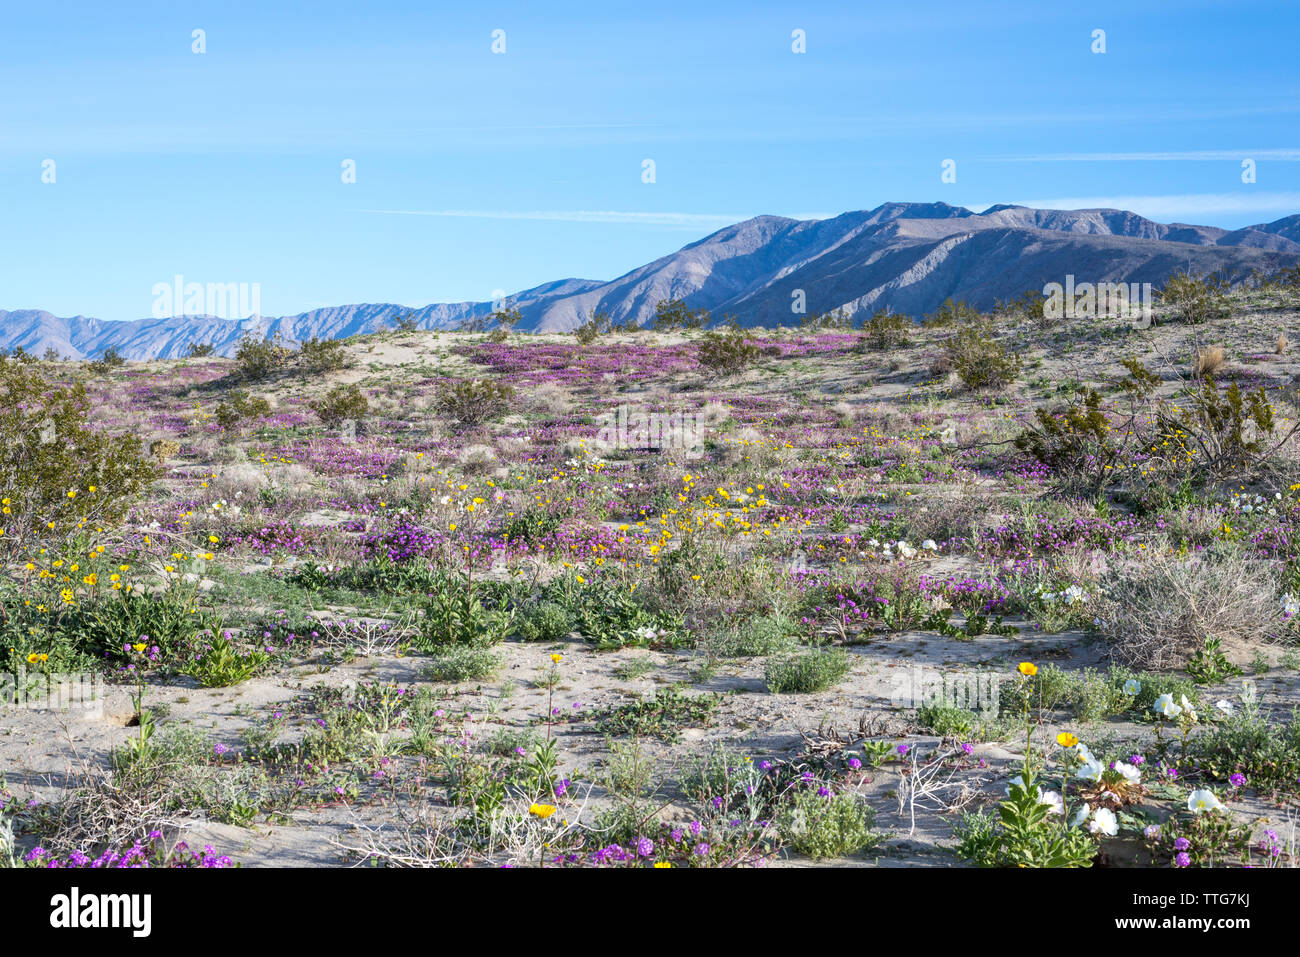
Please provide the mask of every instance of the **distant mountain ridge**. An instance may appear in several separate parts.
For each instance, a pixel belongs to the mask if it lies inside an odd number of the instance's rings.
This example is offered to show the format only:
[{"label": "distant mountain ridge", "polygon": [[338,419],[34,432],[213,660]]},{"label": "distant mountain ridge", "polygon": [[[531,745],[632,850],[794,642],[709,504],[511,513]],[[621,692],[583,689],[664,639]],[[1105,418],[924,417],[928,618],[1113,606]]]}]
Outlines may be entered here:
[{"label": "distant mountain ridge", "polygon": [[[1300,264],[1300,214],[1236,230],[1176,223],[1162,224],[1127,211],[1113,209],[1051,210],[997,204],[980,213],[942,203],[887,203],[873,210],[850,212],[822,221],[760,216],[727,227],[612,280],[561,279],[528,289],[509,297],[522,314],[521,331],[563,332],[573,329],[594,311],[607,311],[617,323],[648,323],[661,299],[682,299],[692,308],[708,308],[717,318],[734,313],[744,326],[797,325],[791,304],[802,289],[809,314],[842,309],[854,313],[885,307],[919,317],[950,297],[982,307],[1073,274],[1081,282],[1150,282],[1158,286],[1173,272],[1222,273],[1238,278]],[[175,358],[184,355],[190,343],[206,343],[228,356],[255,321],[188,316],[120,322],[83,317],[60,318],[41,310],[0,310],[0,348],[41,354],[51,348],[70,358],[93,357],[112,347],[129,359]],[[405,315],[425,329],[445,329],[492,314],[492,302],[459,302],[412,308],[390,303],[343,305],[260,321],[264,330],[298,342],[314,337],[337,338],[378,331]]]}]

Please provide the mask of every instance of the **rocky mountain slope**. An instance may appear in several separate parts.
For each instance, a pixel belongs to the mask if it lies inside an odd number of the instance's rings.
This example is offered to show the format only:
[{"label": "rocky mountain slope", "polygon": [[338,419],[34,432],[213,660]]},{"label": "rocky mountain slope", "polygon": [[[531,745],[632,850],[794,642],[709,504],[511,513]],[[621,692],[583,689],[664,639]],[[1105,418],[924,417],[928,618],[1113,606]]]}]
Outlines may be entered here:
[{"label": "rocky mountain slope", "polygon": [[[717,317],[732,313],[748,327],[798,323],[792,304],[802,298],[809,313],[843,309],[854,313],[885,307],[916,316],[932,310],[949,296],[982,307],[1073,274],[1078,282],[1163,282],[1172,272],[1223,273],[1235,279],[1300,264],[1300,215],[1231,231],[1215,227],[1158,223],[1131,212],[1111,209],[1051,210],[999,205],[979,213],[941,203],[887,203],[873,210],[849,212],[830,219],[805,221],[764,215],[730,226],[610,281],[563,279],[516,293],[510,300],[524,315],[520,330],[553,332],[573,329],[594,311],[607,311],[617,323],[647,323],[660,299],[680,298],[693,308],[708,308]],[[209,343],[226,356],[257,321],[188,316],[117,323],[83,317],[61,318],[40,310],[0,311],[0,348],[42,353],[48,348],[73,358],[96,356],[111,347],[132,360],[183,356],[190,342]],[[390,303],[344,305],[259,321],[264,330],[298,342],[312,337],[337,338],[376,331],[407,315],[423,328],[450,328],[492,312],[491,302],[460,302],[412,308]]]}]

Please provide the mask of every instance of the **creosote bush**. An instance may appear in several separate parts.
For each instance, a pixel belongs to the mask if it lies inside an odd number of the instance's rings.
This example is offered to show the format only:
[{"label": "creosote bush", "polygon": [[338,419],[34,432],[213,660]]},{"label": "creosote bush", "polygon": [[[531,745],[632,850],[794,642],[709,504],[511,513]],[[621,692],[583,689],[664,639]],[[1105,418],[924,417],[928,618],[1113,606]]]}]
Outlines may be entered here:
[{"label": "creosote bush", "polygon": [[441,413],[451,418],[463,426],[472,426],[497,419],[506,413],[514,396],[514,389],[508,384],[492,380],[467,380],[446,382],[435,397],[435,408]]},{"label": "creosote bush", "polygon": [[975,390],[1000,390],[1013,383],[1020,373],[1021,359],[1018,354],[1011,353],[993,337],[993,329],[988,323],[977,323],[964,326],[945,344],[945,354],[950,360],[954,370],[968,388]]},{"label": "creosote bush", "polygon": [[689,309],[680,298],[670,300],[661,300],[656,306],[655,315],[652,321],[652,329],[657,332],[670,332],[682,330],[697,330],[706,327],[710,320],[710,312],[706,309]]},{"label": "creosote bush", "polygon": [[336,386],[320,397],[307,403],[327,427],[334,427],[348,420],[356,421],[365,417],[369,410],[369,402],[356,384]]},{"label": "creosote bush", "polygon": [[743,333],[737,332],[718,333],[710,331],[701,340],[698,347],[697,358],[702,367],[718,375],[730,375],[741,371],[755,361],[760,353],[758,347],[747,342]]},{"label": "creosote bush", "polygon": [[249,332],[238,344],[235,356],[237,374],[246,379],[256,379],[263,378],[288,367],[294,352],[278,334],[271,337],[265,337]]},{"label": "creosote bush", "polygon": [[1206,278],[1191,275],[1185,272],[1178,272],[1171,276],[1157,293],[1161,302],[1172,307],[1175,315],[1186,323],[1199,325],[1208,321],[1225,318],[1229,315],[1229,308],[1224,296],[1222,284]]},{"label": "creosote bush", "polygon": [[0,495],[4,499],[1,543],[49,531],[51,522],[58,531],[75,522],[115,522],[134,498],[143,492],[158,474],[138,434],[114,435],[90,426],[91,403],[81,382],[68,386],[50,383],[35,366],[0,356],[0,444],[5,449],[0,461]]},{"label": "creosote bush", "polygon": [[323,339],[314,337],[301,343],[297,357],[299,367],[306,373],[315,374],[341,370],[349,366],[349,358],[342,341],[334,339]]},{"label": "creosote bush", "polygon": [[977,324],[983,321],[980,311],[963,301],[955,301],[950,297],[943,302],[934,312],[926,315],[923,320],[925,326],[935,328],[944,328],[952,326],[963,326]]},{"label": "creosote bush", "polygon": [[233,390],[217,407],[213,415],[224,431],[229,434],[238,434],[254,420],[270,412],[270,404],[264,397],[250,395],[246,390]]},{"label": "creosote bush", "polygon": [[863,324],[863,331],[866,335],[866,342],[873,349],[884,350],[908,345],[908,333],[912,325],[910,317],[884,309],[879,309]]}]

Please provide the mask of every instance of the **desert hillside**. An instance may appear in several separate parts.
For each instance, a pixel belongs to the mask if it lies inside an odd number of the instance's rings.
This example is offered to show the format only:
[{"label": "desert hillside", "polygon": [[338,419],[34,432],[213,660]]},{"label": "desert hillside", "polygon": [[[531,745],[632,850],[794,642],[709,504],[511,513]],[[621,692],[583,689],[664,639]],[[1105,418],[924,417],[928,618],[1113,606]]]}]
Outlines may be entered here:
[{"label": "desert hillside", "polygon": [[[247,342],[240,355],[140,362],[1,360],[5,563],[0,692],[24,706],[0,709],[0,855],[37,862],[137,853],[164,864],[638,866],[1099,864],[1225,867],[1294,863],[1300,753],[1297,529],[1300,291],[1285,279],[1226,292],[1183,277],[1145,323],[1094,317],[1049,320],[1028,301],[981,310],[953,302],[913,321],[882,311],[779,330],[580,328],[577,334],[399,329],[296,348]],[[93,691],[55,708],[41,694],[73,674]]]}]

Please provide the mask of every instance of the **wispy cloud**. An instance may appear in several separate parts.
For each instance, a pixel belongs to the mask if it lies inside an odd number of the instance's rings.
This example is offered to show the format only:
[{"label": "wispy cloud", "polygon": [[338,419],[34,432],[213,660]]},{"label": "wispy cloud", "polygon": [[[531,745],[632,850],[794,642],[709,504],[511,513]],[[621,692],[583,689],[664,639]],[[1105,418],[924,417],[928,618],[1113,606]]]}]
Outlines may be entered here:
[{"label": "wispy cloud", "polygon": [[[1127,210],[1158,220],[1185,219],[1191,216],[1254,213],[1278,213],[1285,215],[1300,211],[1300,192],[1255,192],[1244,191],[1233,193],[1212,193],[1169,195],[1122,195],[1067,197],[1016,200],[1013,204],[1046,209],[1075,209],[1108,208]],[[987,208],[987,204],[978,208]]]},{"label": "wispy cloud", "polygon": [[1164,162],[1195,161],[1241,161],[1245,158],[1285,162],[1300,162],[1300,149],[1286,148],[1260,149],[1134,152],[1066,153],[1035,154],[1024,156],[1002,156],[995,160],[1001,162],[1133,162],[1156,161]]},{"label": "wispy cloud", "polygon": [[[751,218],[754,214],[722,214],[671,212],[649,212],[594,210],[543,210],[539,211],[363,209],[358,212],[393,215],[488,219],[643,225],[662,226],[686,229],[719,228]],[[802,214],[794,218],[826,218],[826,214]]]}]

